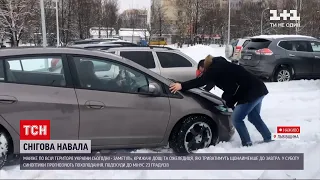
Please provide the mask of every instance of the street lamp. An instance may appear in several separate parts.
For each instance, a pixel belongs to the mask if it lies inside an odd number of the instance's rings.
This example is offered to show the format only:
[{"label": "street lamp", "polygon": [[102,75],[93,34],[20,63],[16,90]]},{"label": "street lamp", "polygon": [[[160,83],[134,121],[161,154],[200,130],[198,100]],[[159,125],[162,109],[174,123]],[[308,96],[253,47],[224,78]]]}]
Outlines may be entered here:
[{"label": "street lamp", "polygon": [[59,31],[59,27],[58,12],[59,14],[58,7],[58,1],[60,0],[54,0],[55,2],[56,16],[56,29],[57,33],[56,31],[57,35],[56,34],[57,38],[57,47],[59,47],[60,41]]},{"label": "street lamp", "polygon": [[230,23],[231,9],[231,0],[229,0],[228,3],[228,44],[230,44]]},{"label": "street lamp", "polygon": [[46,47],[47,43],[46,34],[46,30],[45,15],[44,4],[44,0],[40,0],[41,17],[42,25],[42,31],[43,43],[43,47]]},{"label": "street lamp", "polygon": [[270,10],[270,8],[267,8],[263,10],[261,16],[261,36],[263,33],[263,21],[264,13],[266,10]]},{"label": "street lamp", "polygon": [[[45,0],[40,0],[41,15],[42,23],[42,29],[43,43],[43,47],[46,47],[47,43],[46,33],[46,29],[45,14],[44,4],[43,1]],[[57,47],[59,47],[60,41],[59,33],[59,29],[58,12],[58,4],[59,0],[52,0],[52,2],[55,2],[55,7],[53,8],[51,5],[50,9],[54,9],[56,10],[56,23],[57,39]]]}]

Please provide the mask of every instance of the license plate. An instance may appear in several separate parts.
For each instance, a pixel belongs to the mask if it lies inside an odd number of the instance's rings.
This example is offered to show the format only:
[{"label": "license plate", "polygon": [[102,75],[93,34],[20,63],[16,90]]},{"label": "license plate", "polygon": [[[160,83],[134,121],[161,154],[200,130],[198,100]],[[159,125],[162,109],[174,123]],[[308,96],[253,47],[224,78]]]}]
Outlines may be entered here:
[{"label": "license plate", "polygon": [[243,56],[243,59],[248,60],[252,59],[251,58],[251,56]]}]

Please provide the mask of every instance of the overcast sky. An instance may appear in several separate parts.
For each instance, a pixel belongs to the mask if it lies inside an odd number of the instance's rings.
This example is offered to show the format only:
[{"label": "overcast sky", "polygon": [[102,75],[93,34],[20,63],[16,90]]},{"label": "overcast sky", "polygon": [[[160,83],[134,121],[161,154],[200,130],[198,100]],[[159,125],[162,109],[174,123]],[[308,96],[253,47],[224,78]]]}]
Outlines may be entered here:
[{"label": "overcast sky", "polygon": [[145,7],[148,11],[150,8],[150,6],[151,0],[118,0],[119,4],[119,9],[121,14],[124,10],[134,8],[140,9],[142,8],[144,9]]}]

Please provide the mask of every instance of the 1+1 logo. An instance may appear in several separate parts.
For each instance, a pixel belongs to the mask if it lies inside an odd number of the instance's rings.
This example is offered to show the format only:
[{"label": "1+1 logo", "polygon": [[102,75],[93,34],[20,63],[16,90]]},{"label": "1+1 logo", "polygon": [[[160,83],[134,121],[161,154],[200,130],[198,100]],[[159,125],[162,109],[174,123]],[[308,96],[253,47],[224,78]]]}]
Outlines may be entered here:
[{"label": "1+1 logo", "polygon": [[[288,20],[293,21],[300,21],[300,16],[298,16],[298,14],[297,10],[291,10],[288,12],[287,10],[283,10],[282,13],[281,12],[278,17],[278,11],[279,10],[270,10],[270,21],[280,21],[281,19],[281,18],[286,21]],[[293,22],[289,23],[270,23],[271,27],[300,27],[300,22],[291,23]]]}]

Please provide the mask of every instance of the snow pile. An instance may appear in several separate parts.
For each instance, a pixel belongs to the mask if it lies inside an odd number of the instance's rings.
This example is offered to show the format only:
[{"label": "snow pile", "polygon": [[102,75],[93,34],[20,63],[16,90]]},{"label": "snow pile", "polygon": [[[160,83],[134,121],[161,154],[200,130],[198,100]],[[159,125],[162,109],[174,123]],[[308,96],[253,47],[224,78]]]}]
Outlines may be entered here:
[{"label": "snow pile", "polygon": [[[278,141],[266,144],[258,144],[252,147],[241,147],[238,134],[235,135],[230,142],[221,143],[214,147],[213,146],[203,150],[200,150],[196,153],[291,153],[304,153],[304,170],[298,171],[289,171],[285,170],[275,171],[266,171],[262,170],[250,171],[232,170],[234,171],[132,171],[125,170],[121,171],[111,171],[113,170],[100,171],[21,171],[18,166],[7,167],[0,171],[0,179],[63,179],[101,179],[105,178],[112,179],[150,179],[154,178],[159,179],[231,179],[292,179],[313,179],[320,178],[320,133],[319,129],[320,125],[320,80],[314,81],[301,80],[281,83],[266,83],[270,93],[265,97],[261,115],[272,132],[276,132],[276,126],[301,126],[301,132],[300,140],[282,141]],[[262,138],[256,129],[246,120],[246,123],[253,141],[260,141]],[[142,149],[135,152],[142,153],[155,152],[155,150],[147,149]],[[212,92],[220,96],[222,92],[220,89],[214,89]],[[171,151],[164,148],[160,148],[156,151],[166,152]]]},{"label": "snow pile", "polygon": [[209,55],[216,56],[225,56],[225,48],[223,47],[218,47],[215,45],[208,46],[204,45],[196,45],[194,46],[186,47],[179,49],[182,52],[186,54],[196,61],[198,62],[202,59]]}]

